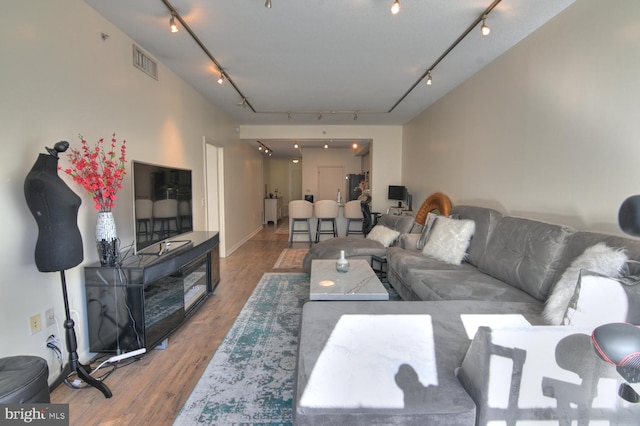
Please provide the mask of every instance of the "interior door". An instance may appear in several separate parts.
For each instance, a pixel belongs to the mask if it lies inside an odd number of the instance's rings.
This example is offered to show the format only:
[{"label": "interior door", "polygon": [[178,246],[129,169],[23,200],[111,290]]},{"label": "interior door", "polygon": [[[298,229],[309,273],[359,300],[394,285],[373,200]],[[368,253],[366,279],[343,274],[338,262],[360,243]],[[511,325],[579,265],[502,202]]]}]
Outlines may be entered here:
[{"label": "interior door", "polygon": [[343,166],[318,166],[318,178],[317,182],[318,188],[316,201],[329,199],[333,200],[337,200],[337,192],[339,188],[342,195],[342,201],[344,201],[346,183],[344,168]]}]

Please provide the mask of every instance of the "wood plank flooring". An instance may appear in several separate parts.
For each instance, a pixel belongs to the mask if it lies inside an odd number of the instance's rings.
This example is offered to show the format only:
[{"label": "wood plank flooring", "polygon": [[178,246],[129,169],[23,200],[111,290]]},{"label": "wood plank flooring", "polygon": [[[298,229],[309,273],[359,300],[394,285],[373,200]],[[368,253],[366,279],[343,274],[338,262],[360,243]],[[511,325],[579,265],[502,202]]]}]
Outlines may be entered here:
[{"label": "wood plank flooring", "polygon": [[[51,394],[52,403],[69,403],[71,425],[171,425],[224,337],[264,272],[301,272],[301,269],[272,269],[282,249],[288,247],[287,234],[275,234],[276,226],[269,224],[230,256],[220,260],[221,280],[216,291],[184,325],[170,336],[167,348],[163,350],[152,350],[139,361],[118,369],[105,380],[114,395],[108,400],[97,390],[92,388],[72,389],[63,384],[57,387]],[[308,245],[295,243],[294,248]]]}]

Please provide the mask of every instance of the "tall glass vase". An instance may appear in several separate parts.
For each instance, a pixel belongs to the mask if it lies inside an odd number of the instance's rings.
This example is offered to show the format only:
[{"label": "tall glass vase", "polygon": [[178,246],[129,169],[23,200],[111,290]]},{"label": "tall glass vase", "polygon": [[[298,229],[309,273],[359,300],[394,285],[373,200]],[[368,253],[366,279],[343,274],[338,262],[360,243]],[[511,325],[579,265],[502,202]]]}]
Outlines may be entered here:
[{"label": "tall glass vase", "polygon": [[117,236],[115,221],[112,212],[99,212],[96,227],[96,240],[97,248],[100,264],[103,266],[115,266],[117,263],[119,255],[119,246]]}]

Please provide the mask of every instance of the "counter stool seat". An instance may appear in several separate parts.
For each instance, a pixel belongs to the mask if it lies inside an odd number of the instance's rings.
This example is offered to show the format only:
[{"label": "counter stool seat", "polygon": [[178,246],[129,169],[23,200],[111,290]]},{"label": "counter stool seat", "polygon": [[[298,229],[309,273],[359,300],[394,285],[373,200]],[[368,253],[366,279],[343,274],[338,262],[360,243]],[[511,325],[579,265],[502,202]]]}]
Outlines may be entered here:
[{"label": "counter stool seat", "polygon": [[[364,236],[364,228],[363,230],[364,222],[363,224],[364,217],[361,206],[360,200],[353,200],[346,203],[344,207],[344,216],[347,220],[346,232],[345,236],[349,236],[351,234],[360,234]],[[351,229],[351,223],[353,222],[360,223],[360,229]]]},{"label": "counter stool seat", "polygon": [[[338,236],[337,231],[336,220],[339,214],[339,204],[333,200],[321,200],[314,203],[314,215],[317,219],[317,223],[315,241],[316,243],[320,241],[320,235],[332,235],[334,238]],[[331,229],[322,229],[322,224],[327,222],[331,225]]]},{"label": "counter stool seat", "polygon": [[[310,224],[310,219],[313,215],[313,205],[311,202],[304,200],[294,200],[289,202],[288,209],[289,216],[291,220],[291,228],[289,234],[289,247],[291,247],[293,242],[294,234],[299,233],[307,234],[309,243],[311,246],[312,242]],[[296,223],[301,223],[306,226],[303,228],[296,228]]]}]

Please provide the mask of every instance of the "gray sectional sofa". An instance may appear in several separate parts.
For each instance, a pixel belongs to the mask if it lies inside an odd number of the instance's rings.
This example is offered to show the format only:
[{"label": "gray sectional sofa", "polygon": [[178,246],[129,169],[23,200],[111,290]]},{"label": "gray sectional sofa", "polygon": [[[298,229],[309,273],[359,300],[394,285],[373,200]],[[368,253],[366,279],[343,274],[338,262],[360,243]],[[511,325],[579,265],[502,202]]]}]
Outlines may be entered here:
[{"label": "gray sectional sofa", "polygon": [[[597,358],[588,339],[593,328],[550,324],[542,314],[546,302],[556,283],[586,249],[602,242],[613,248],[623,249],[629,260],[621,271],[624,276],[640,276],[640,240],[577,230],[570,227],[521,218],[505,216],[494,210],[475,206],[456,206],[451,213],[454,217],[475,222],[475,231],[462,264],[455,265],[426,256],[416,248],[420,227],[405,225],[412,231],[402,234],[396,244],[386,249],[388,281],[405,301],[399,302],[312,302],[305,304],[300,333],[294,423],[304,425],[408,424],[461,425],[515,424],[517,420],[550,421],[554,424],[583,424],[597,420],[613,425],[636,425],[640,416],[640,404],[628,404],[616,395],[617,386],[622,382],[614,367]],[[306,406],[300,403],[318,360],[322,356],[340,318],[346,315],[399,315],[403,313],[428,315],[432,329],[438,383],[427,385],[419,381],[410,386],[396,378],[396,383],[404,392],[404,407],[400,409],[376,408],[365,404],[358,407]],[[635,296],[629,298],[628,322],[640,321],[640,285],[631,289]],[[478,321],[476,335],[469,334],[467,319]],[[331,257],[338,241],[330,249],[317,251],[314,255]],[[380,359],[390,358],[382,344]],[[514,316],[524,318],[527,324],[514,320]]]},{"label": "gray sectional sofa", "polygon": [[589,247],[602,242],[611,247],[624,249],[629,259],[624,275],[640,276],[640,240],[577,230],[570,227],[521,218],[505,216],[494,210],[475,206],[455,206],[451,213],[458,218],[475,221],[476,230],[469,244],[467,259],[460,265],[452,265],[425,256],[414,247],[418,234],[404,234],[400,237],[401,245],[387,249],[388,275],[390,284],[397,290],[404,300],[482,300],[500,302],[524,302],[536,304],[542,308],[553,286],[571,263]]},{"label": "gray sectional sofa", "polygon": [[[319,243],[312,246],[303,261],[303,272],[311,273],[311,263],[313,259],[338,259],[341,250],[345,250],[345,256],[354,259],[363,259],[370,260],[371,256],[385,257],[387,249],[384,245],[377,241],[361,237],[341,237],[324,240]],[[381,216],[377,224],[396,231],[402,235],[420,232],[422,227],[414,221],[413,216],[401,215],[403,216],[386,214]],[[393,245],[399,244],[401,240],[396,240]]]}]

